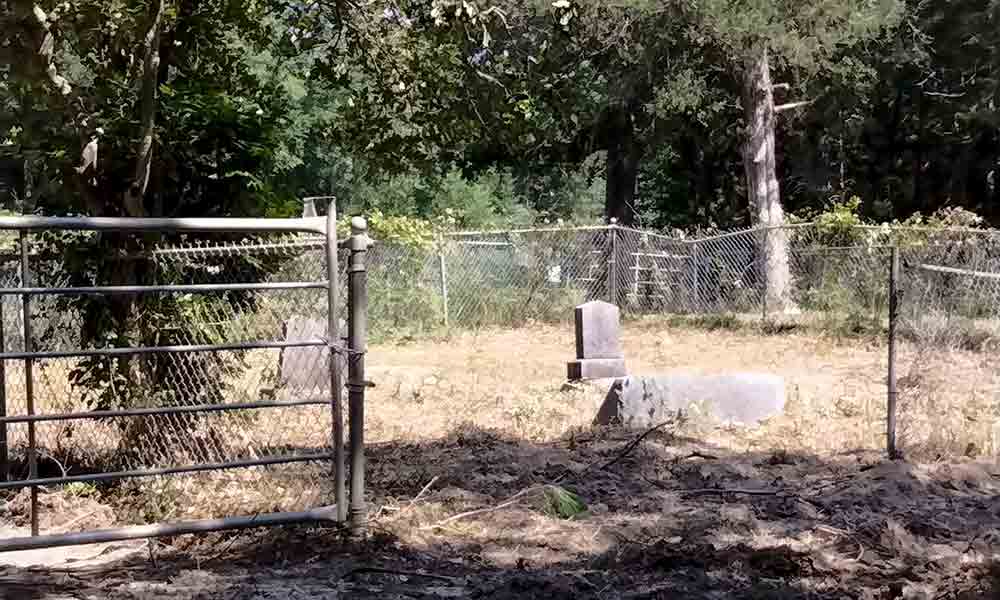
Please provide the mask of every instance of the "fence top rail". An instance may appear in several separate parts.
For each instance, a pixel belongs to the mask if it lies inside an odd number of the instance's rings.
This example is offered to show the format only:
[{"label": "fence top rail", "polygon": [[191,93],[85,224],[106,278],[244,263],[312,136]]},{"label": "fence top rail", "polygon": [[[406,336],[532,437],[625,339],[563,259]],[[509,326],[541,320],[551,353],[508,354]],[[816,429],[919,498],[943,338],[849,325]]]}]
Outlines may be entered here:
[{"label": "fence top rail", "polygon": [[542,233],[550,233],[561,232],[568,233],[586,231],[601,231],[608,230],[618,226],[606,225],[596,225],[594,226],[549,227],[547,228],[529,228],[506,230],[477,230],[445,233],[443,237],[451,237],[455,238],[476,236],[521,234]]},{"label": "fence top rail", "polygon": [[658,238],[668,242],[681,243],[690,243],[691,240],[681,237],[668,235],[663,233],[627,226],[618,226],[619,230],[627,231],[646,236]]},{"label": "fence top rail", "polygon": [[270,232],[326,233],[326,217],[280,219],[276,218],[142,218],[120,217],[66,217],[19,216],[15,217],[0,217],[0,230],[34,231],[39,230],[80,230],[134,232],[141,231],[184,232],[212,232],[247,233]]},{"label": "fence top rail", "polygon": [[1000,273],[980,271],[927,264],[919,264],[915,267],[922,271],[961,275],[977,278],[994,279],[1000,280]]}]

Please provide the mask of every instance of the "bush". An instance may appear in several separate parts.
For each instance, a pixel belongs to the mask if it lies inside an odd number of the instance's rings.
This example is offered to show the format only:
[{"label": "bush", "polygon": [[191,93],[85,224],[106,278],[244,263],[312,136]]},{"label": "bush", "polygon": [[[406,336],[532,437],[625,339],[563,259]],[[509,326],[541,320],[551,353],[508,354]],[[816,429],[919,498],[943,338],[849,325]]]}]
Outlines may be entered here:
[{"label": "bush", "polygon": [[472,178],[465,177],[459,169],[453,169],[439,177],[406,174],[388,178],[378,184],[365,184],[354,191],[349,212],[368,214],[394,215],[386,218],[409,218],[449,228],[474,229],[530,226],[537,218],[537,214],[516,191],[514,177],[508,172],[491,168]]}]

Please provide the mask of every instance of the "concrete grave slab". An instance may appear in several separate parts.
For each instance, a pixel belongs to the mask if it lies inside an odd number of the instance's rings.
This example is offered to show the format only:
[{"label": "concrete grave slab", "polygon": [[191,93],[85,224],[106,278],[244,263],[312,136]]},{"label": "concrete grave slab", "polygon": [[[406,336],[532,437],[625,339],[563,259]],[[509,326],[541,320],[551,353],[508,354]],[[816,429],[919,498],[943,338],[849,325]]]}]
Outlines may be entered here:
[{"label": "concrete grave slab", "polygon": [[653,376],[630,376],[615,380],[598,412],[596,423],[605,425],[616,424],[631,428],[648,428],[668,420],[674,415],[688,411],[694,405],[703,407],[719,422],[753,426],[782,412],[785,404],[785,385],[783,379],[774,375],[758,373],[738,373],[718,375],[697,375],[682,373],[670,373]]}]

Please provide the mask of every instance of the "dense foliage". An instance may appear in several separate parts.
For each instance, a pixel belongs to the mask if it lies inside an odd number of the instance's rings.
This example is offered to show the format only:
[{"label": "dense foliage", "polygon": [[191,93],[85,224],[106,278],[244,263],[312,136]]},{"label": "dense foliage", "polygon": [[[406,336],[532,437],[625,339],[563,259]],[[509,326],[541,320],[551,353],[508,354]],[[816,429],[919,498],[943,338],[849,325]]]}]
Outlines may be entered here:
[{"label": "dense foliage", "polygon": [[29,189],[29,209],[47,213],[183,215],[296,214],[301,196],[336,193],[344,209],[433,218],[448,216],[461,228],[559,219],[596,220],[603,214],[663,227],[734,226],[752,222],[742,163],[746,124],[741,90],[744,68],[759,52],[768,52],[779,113],[775,121],[776,170],[786,210],[802,212],[857,195],[865,218],[898,219],[948,206],[962,206],[997,224],[1000,214],[995,173],[1000,153],[997,111],[997,1],[827,0],[812,3],[733,0],[603,3],[588,0],[516,1],[498,5],[454,0],[379,2],[260,0],[254,2],[171,0],[92,0],[60,3],[5,0],[0,5],[0,170],[8,208],[20,209]]}]

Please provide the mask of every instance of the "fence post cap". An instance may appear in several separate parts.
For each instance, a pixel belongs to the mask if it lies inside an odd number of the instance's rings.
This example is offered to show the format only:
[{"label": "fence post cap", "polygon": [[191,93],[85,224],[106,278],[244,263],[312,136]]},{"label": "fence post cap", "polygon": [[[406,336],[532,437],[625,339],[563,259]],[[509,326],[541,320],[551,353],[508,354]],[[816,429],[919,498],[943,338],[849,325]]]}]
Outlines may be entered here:
[{"label": "fence post cap", "polygon": [[351,239],[348,243],[353,250],[364,250],[374,245],[375,241],[367,233],[368,229],[367,222],[363,217],[359,216],[351,217]]}]

